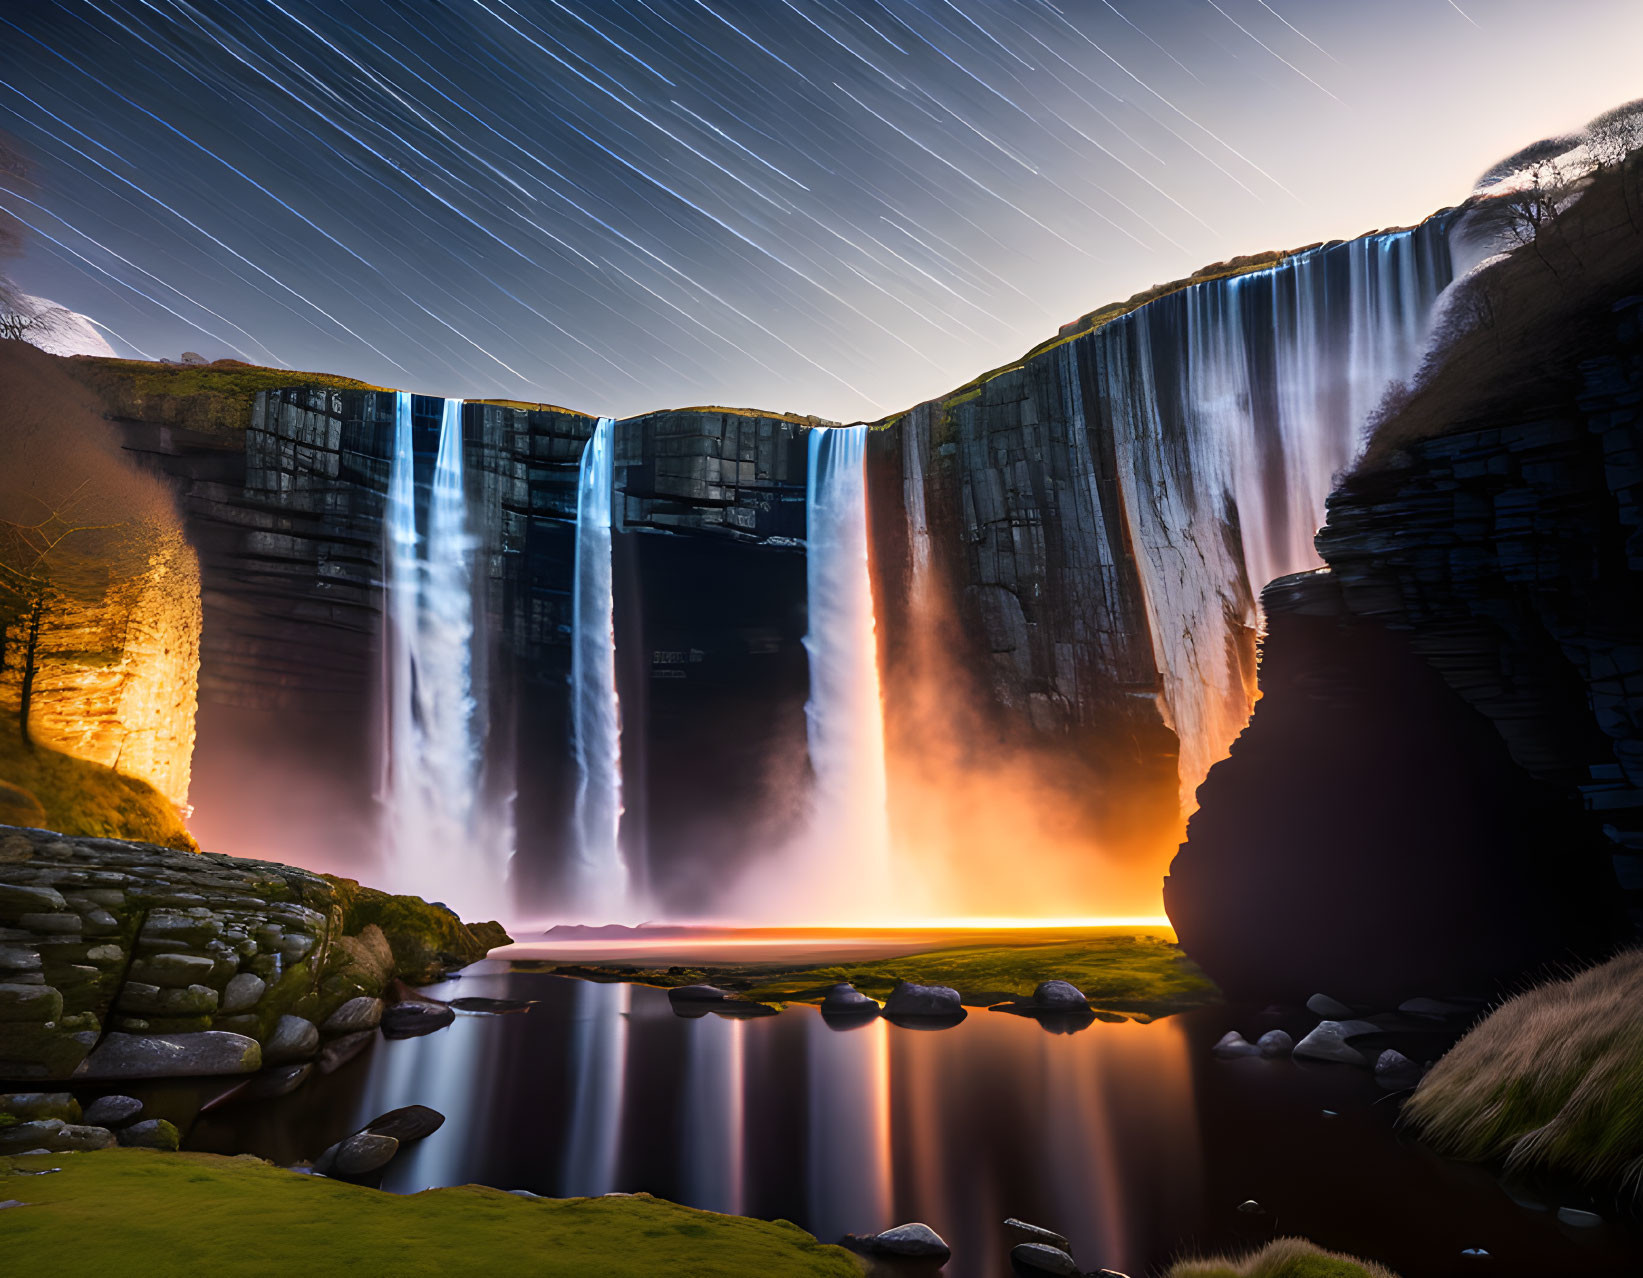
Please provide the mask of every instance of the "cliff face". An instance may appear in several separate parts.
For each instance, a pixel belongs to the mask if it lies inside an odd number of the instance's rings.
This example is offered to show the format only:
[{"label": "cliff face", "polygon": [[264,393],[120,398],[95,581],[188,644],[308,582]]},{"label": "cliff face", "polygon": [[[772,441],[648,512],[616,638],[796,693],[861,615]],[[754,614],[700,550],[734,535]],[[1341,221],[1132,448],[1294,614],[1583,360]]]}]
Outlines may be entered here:
[{"label": "cliff face", "polygon": [[[374,868],[380,769],[385,508],[394,419],[393,393],[317,386],[255,393],[244,432],[118,419],[127,450],[175,483],[201,566],[204,618],[194,830],[205,846],[368,873]],[[722,868],[753,845],[741,827],[758,827],[803,742],[803,561],[805,461],[801,420],[726,410],[690,410],[636,418],[618,431],[616,546],[624,589],[617,598],[630,793],[653,752],[681,761],[628,808],[630,832],[662,883],[693,881],[708,860]],[[473,402],[463,406],[465,470],[486,630],[474,656],[488,734],[486,784],[501,796],[515,791],[522,867],[554,865],[573,784],[566,701],[578,462],[596,419],[552,407]],[[427,485],[432,473],[442,401],[412,397],[417,483]],[[553,876],[526,870],[527,894],[551,897]]]},{"label": "cliff face", "polygon": [[[1381,981],[1381,993],[1415,993],[1414,981],[1503,979],[1536,962],[1602,953],[1637,925],[1643,863],[1643,411],[1643,298],[1616,304],[1565,375],[1548,368],[1532,401],[1409,443],[1387,467],[1349,477],[1332,496],[1317,546],[1332,570],[1319,582],[1273,589],[1261,679],[1264,696],[1230,758],[1211,772],[1165,892],[1185,945],[1224,986],[1267,997],[1284,992],[1298,965],[1345,992]],[[1457,933],[1477,942],[1457,955],[1443,938]],[[1261,940],[1277,928],[1285,940],[1281,956]]]},{"label": "cliff face", "polygon": [[0,471],[0,701],[14,735],[26,695],[29,740],[149,784],[180,811],[189,804],[201,627],[199,568],[168,492],[130,463],[92,398],[63,370],[68,362],[49,357],[20,342],[0,342],[0,404],[4,407],[6,460]]},{"label": "cliff face", "polygon": [[[934,739],[979,739],[978,755],[1032,760],[1026,772],[1054,777],[1045,787],[1012,777],[1019,813],[1055,803],[1090,845],[1154,871],[1201,778],[1243,727],[1254,699],[1258,585],[1317,562],[1311,539],[1335,475],[1353,456],[1367,418],[1386,387],[1413,372],[1434,300],[1450,278],[1446,213],[1417,228],[1232,264],[1083,319],[1022,361],[890,421],[875,433],[869,465],[875,581],[891,761],[925,758]],[[1105,883],[1094,897],[1121,912],[1135,901]],[[942,761],[949,782],[968,763]]]}]

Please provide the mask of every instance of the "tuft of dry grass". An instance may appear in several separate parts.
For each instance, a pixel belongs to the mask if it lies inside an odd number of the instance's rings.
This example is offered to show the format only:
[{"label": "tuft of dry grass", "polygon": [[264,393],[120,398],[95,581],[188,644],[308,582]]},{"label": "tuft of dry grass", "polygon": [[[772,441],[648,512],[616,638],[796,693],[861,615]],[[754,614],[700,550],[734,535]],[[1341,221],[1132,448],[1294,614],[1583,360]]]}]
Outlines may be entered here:
[{"label": "tuft of dry grass", "polygon": [[1506,1002],[1476,1026],[1437,1063],[1405,1105],[1404,1116],[1434,1148],[1447,1155],[1472,1161],[1503,1161],[1509,1170],[1542,1170],[1596,1184],[1610,1184],[1643,1192],[1643,950],[1633,950],[1571,977],[1542,984]]},{"label": "tuft of dry grass", "polygon": [[1326,1251],[1301,1238],[1280,1238],[1260,1250],[1240,1259],[1221,1257],[1181,1260],[1166,1270],[1164,1278],[1397,1278],[1396,1274],[1375,1262]]}]

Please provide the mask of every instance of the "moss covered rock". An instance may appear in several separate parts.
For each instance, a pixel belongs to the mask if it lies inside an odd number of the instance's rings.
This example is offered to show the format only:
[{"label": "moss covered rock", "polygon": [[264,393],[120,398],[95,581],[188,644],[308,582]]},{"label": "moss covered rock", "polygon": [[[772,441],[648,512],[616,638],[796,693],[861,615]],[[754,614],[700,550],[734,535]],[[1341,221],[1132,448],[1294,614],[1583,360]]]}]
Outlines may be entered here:
[{"label": "moss covered rock", "polygon": [[395,976],[417,982],[471,962],[508,938],[494,923],[470,928],[445,909],[410,897],[395,897],[289,866],[109,839],[73,838],[38,829],[0,828],[0,1078],[34,1079],[163,1077],[178,1073],[234,1073],[256,1068],[283,1020],[324,1024],[338,1009],[360,998],[373,1003]]}]

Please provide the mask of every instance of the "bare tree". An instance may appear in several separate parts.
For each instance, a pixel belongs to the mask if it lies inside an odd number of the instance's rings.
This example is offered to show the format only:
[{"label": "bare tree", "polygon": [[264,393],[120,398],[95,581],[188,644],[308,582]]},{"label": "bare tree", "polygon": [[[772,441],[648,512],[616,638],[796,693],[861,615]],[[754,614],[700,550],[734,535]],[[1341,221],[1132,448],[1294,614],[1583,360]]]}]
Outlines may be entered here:
[{"label": "bare tree", "polygon": [[0,340],[25,341],[38,346],[66,332],[73,323],[73,314],[65,307],[42,304],[15,288],[4,276],[0,276]]},{"label": "bare tree", "polygon": [[1620,184],[1628,218],[1635,228],[1638,223],[1636,201],[1633,189],[1643,161],[1633,159],[1643,152],[1643,98],[1608,111],[1592,120],[1587,129],[1585,143],[1594,163],[1600,170],[1615,173]]},{"label": "bare tree", "polygon": [[[1530,247],[1553,274],[1560,274],[1548,251],[1549,241],[1555,238],[1561,216],[1577,197],[1580,186],[1587,174],[1568,154],[1543,156],[1532,160],[1517,170],[1503,191],[1486,196],[1478,206],[1478,215],[1510,243],[1520,247]],[[1559,245],[1574,256],[1573,247],[1559,240]]]},{"label": "bare tree", "polygon": [[[118,523],[91,523],[84,519],[85,485],[81,485],[60,508],[46,510],[42,518],[30,525],[0,519],[0,652],[0,670],[17,647],[20,661],[19,735],[24,746],[33,750],[30,722],[35,686],[41,663],[40,638],[49,613],[67,597],[76,568],[73,557],[93,535],[122,528]],[[13,626],[18,632],[15,644],[10,638]],[[95,545],[82,548],[95,551]]]}]

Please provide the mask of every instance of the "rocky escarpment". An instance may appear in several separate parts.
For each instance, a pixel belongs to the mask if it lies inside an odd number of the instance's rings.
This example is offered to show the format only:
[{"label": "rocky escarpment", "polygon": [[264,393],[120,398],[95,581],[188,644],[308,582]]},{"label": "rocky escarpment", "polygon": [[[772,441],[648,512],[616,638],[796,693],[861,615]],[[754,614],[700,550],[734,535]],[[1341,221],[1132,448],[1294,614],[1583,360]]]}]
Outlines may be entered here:
[{"label": "rocky escarpment", "polygon": [[35,829],[0,828],[0,1079],[86,1080],[251,1073],[266,1065],[305,1060],[319,1053],[322,1045],[375,1026],[382,1010],[378,997],[394,976],[420,981],[479,958],[507,938],[495,923],[466,927],[441,907],[378,893],[292,867],[103,839],[74,839]]},{"label": "rocky escarpment", "polygon": [[[119,419],[128,449],[175,483],[201,564],[204,605],[195,827],[206,845],[317,858],[368,876],[375,839],[383,617],[383,527],[395,410],[393,393],[320,385],[253,394],[246,427],[224,422],[209,430],[169,400],[165,421]],[[690,882],[698,877],[689,856],[709,835],[719,849],[738,827],[756,826],[775,778],[763,762],[802,739],[803,563],[791,550],[802,542],[805,476],[804,419],[723,409],[652,413],[618,430],[616,553],[626,587],[617,597],[628,757],[636,770],[652,752],[688,762],[628,809],[634,849],[649,847],[656,878]],[[516,810],[526,889],[551,894],[552,880],[532,883],[528,867],[552,865],[570,801],[566,698],[578,463],[595,418],[547,406],[470,402],[463,407],[465,463],[486,623],[476,664],[491,729],[488,786],[519,793]],[[418,483],[428,483],[437,446],[441,400],[412,397]],[[703,830],[703,785],[717,793],[711,832]],[[114,408],[132,412],[130,395],[115,397]]]},{"label": "rocky escarpment", "polygon": [[1587,352],[1567,400],[1525,413],[1469,426],[1407,447],[1405,464],[1352,477],[1329,500],[1329,520],[1318,541],[1352,613],[1409,633],[1412,648],[1470,705],[1490,722],[1522,771],[1575,799],[1610,845],[1615,875],[1627,891],[1634,918],[1643,922],[1643,297],[1616,304],[1607,342]]},{"label": "rocky escarpment", "polygon": [[1396,1001],[1421,993],[1487,993],[1540,964],[1602,954],[1617,934],[1618,911],[1597,832],[1582,835],[1580,806],[1565,793],[1523,774],[1494,730],[1422,657],[1411,634],[1353,614],[1332,572],[1323,570],[1274,581],[1262,595],[1267,621],[1260,673],[1261,697],[1245,730],[1198,790],[1199,805],[1165,884],[1165,905],[1187,951],[1235,1000],[1300,1002],[1319,986],[1365,1003]]},{"label": "rocky escarpment", "polygon": [[[1427,438],[1406,441],[1387,465],[1348,477],[1333,495],[1318,545],[1332,572],[1318,582],[1275,587],[1261,679],[1265,695],[1231,757],[1212,772],[1167,887],[1166,901],[1186,948],[1226,987],[1270,997],[1287,979],[1267,938],[1281,906],[1287,972],[1337,964],[1341,981],[1394,980],[1409,956],[1434,962],[1428,973],[1508,977],[1539,961],[1601,954],[1635,930],[1643,867],[1643,297],[1604,307],[1571,368],[1546,369],[1534,396]],[[1470,953],[1455,954],[1445,935],[1465,935]],[[1332,716],[1318,704],[1334,699],[1351,708]]]}]

